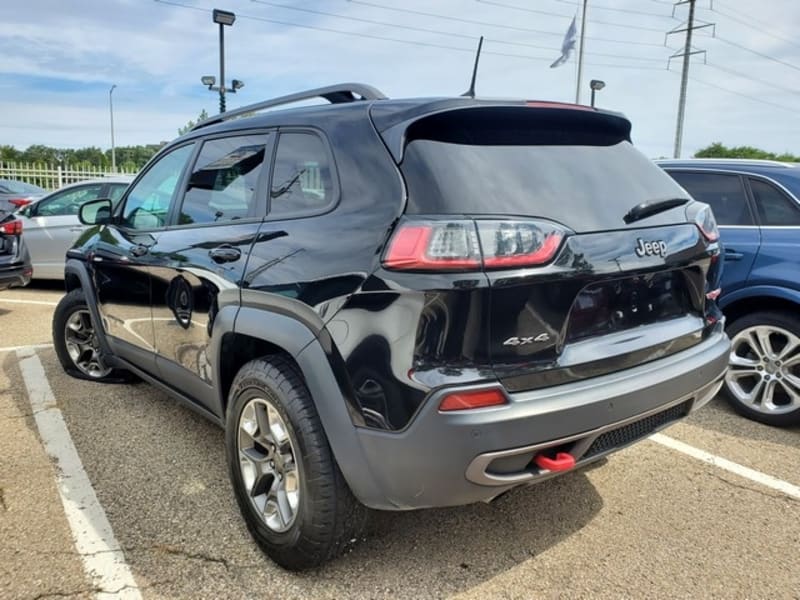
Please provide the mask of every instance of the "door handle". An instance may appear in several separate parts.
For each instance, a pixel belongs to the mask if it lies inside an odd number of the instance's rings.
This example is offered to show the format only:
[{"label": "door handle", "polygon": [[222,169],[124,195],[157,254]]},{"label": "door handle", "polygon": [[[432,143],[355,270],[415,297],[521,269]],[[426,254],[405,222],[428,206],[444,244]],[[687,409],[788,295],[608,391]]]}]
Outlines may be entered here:
[{"label": "door handle", "polygon": [[229,262],[233,262],[239,260],[241,256],[241,252],[239,248],[228,245],[223,245],[209,251],[209,255],[213,261],[219,264]]},{"label": "door handle", "polygon": [[140,257],[148,253],[150,247],[143,245],[139,244],[130,248],[129,254],[135,257]]},{"label": "door handle", "polygon": [[70,227],[69,231],[70,230],[72,232],[82,232],[84,229],[84,227],[80,226],[76,226],[74,227]]},{"label": "door handle", "polygon": [[731,249],[725,248],[724,259],[728,261],[737,261],[743,259],[744,254]]}]

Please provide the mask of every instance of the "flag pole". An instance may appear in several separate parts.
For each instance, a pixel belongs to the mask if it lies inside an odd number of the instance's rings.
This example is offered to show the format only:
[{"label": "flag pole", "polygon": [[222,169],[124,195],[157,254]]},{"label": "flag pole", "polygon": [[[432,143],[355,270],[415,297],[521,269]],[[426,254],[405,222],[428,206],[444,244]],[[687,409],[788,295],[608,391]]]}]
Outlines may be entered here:
[{"label": "flag pole", "polygon": [[575,104],[580,104],[581,89],[582,69],[583,65],[584,45],[586,21],[587,9],[588,0],[583,0],[582,17],[580,31],[580,41],[577,65],[576,96]]}]

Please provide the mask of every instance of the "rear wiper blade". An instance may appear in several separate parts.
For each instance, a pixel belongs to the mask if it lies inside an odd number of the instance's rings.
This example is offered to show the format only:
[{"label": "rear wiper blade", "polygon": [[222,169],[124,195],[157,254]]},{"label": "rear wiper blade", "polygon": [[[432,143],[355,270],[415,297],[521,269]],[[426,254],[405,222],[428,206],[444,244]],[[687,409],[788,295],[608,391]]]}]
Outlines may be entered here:
[{"label": "rear wiper blade", "polygon": [[637,221],[685,204],[691,201],[687,198],[676,198],[672,199],[664,200],[648,203],[642,203],[633,207],[623,218],[624,222],[627,224]]}]

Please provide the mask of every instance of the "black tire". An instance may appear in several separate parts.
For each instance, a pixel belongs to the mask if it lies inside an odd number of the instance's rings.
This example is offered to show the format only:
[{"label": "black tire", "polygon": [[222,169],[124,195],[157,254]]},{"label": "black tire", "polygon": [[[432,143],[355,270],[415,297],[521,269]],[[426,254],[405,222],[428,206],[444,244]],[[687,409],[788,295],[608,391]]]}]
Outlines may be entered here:
[{"label": "black tire", "polygon": [[[359,539],[366,523],[367,509],[356,500],[339,470],[309,392],[294,364],[284,357],[273,355],[249,362],[240,369],[231,386],[225,427],[227,461],[234,494],[248,529],[260,547],[275,562],[288,570],[300,570],[315,567],[343,553],[349,545]],[[255,433],[247,433],[254,420],[248,420],[250,415],[256,418],[256,410],[268,411],[271,407],[278,413],[289,437],[292,460],[280,460],[292,474],[281,474],[280,480],[293,478],[295,482],[292,487],[300,491],[290,524],[281,518],[280,523],[287,529],[280,531],[269,525],[267,506],[279,469],[259,476],[267,479],[267,483],[245,485],[243,467],[251,473],[265,473],[263,462],[252,463],[246,458],[240,460],[240,447],[252,443],[254,452],[258,453],[262,447],[257,440],[263,438],[260,423]],[[263,491],[263,511],[256,507],[262,497],[256,490]],[[270,437],[273,430],[267,426]],[[270,445],[274,454],[276,445]],[[258,460],[265,461],[259,453]]]},{"label": "black tire", "polygon": [[131,373],[118,369],[112,369],[105,366],[100,357],[96,356],[96,368],[87,368],[86,364],[81,365],[85,356],[87,364],[91,365],[93,359],[89,356],[93,350],[88,350],[76,359],[70,353],[70,346],[75,347],[67,339],[67,325],[71,319],[81,317],[84,321],[87,328],[86,332],[87,348],[92,346],[95,354],[99,354],[97,343],[92,341],[93,326],[89,317],[89,310],[83,290],[78,288],[66,294],[60,301],[55,309],[52,324],[52,335],[56,354],[65,372],[75,378],[104,383],[122,383],[132,381],[136,379]]},{"label": "black tire", "polygon": [[[800,424],[800,345],[790,352],[788,343],[800,341],[800,318],[793,313],[781,311],[758,311],[738,318],[727,326],[726,330],[733,343],[729,368],[723,389],[726,399],[735,411],[748,418],[769,425],[783,427]],[[767,333],[771,352],[764,351],[757,337],[759,333]],[[764,403],[764,395],[767,384],[773,387],[772,403]],[[763,378],[761,392],[753,393],[756,383]],[[742,359],[753,361],[753,367],[741,364]],[[744,395],[751,393],[755,401],[746,401]],[[752,342],[747,337],[751,333],[756,337]]]}]

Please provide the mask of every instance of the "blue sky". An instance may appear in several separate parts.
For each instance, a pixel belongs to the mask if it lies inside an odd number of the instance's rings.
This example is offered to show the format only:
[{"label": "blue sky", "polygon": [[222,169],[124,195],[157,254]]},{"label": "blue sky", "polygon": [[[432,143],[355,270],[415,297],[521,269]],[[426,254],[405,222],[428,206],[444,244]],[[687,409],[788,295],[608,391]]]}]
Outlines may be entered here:
[{"label": "blue sky", "polygon": [[[172,139],[179,128],[203,110],[217,112],[217,96],[200,85],[201,75],[218,73],[218,32],[209,12],[216,7],[236,12],[238,21],[226,31],[226,76],[245,80],[245,88],[227,98],[229,108],[297,90],[342,81],[367,81],[393,97],[461,94],[467,86],[477,37],[486,36],[477,89],[480,96],[575,101],[575,56],[561,68],[549,69],[577,7],[577,0],[173,0],[177,5],[149,0],[28,0],[6,3],[0,37],[0,142],[23,148],[33,143],[63,147],[110,146],[108,91],[113,84],[116,145],[151,143]],[[684,156],[716,140],[731,145],[748,144],[779,152],[800,152],[800,42],[794,34],[800,21],[800,3],[795,0],[712,0],[697,0],[697,16],[702,22],[716,23],[716,38],[709,27],[696,33],[696,47],[707,51],[707,65],[701,56],[693,57],[683,147]],[[598,93],[598,105],[626,113],[633,122],[634,142],[651,157],[672,155],[679,86],[679,59],[668,72],[666,59],[682,45],[682,35],[670,36],[664,47],[665,32],[680,25],[687,13],[686,5],[675,8],[666,0],[589,0],[583,98],[588,103],[588,79],[604,79],[607,87]]]}]

